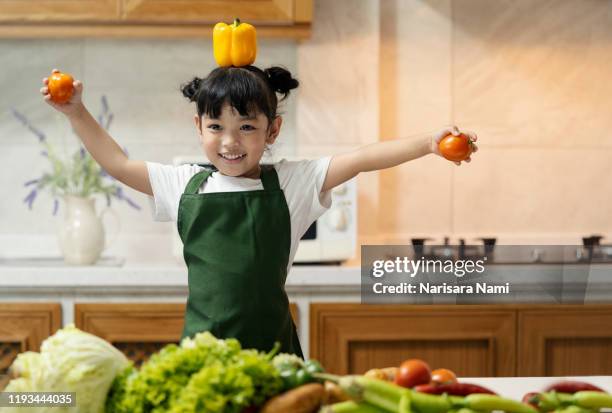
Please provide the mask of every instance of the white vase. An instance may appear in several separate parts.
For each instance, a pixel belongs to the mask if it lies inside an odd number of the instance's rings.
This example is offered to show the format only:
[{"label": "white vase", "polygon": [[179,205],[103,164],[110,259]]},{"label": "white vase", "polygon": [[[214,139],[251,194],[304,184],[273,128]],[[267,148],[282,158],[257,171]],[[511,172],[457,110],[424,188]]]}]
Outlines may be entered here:
[{"label": "white vase", "polygon": [[105,246],[105,236],[103,224],[95,209],[95,199],[75,196],[65,196],[64,199],[65,210],[64,219],[59,228],[59,243],[65,262],[72,265],[90,265],[95,263],[99,258]]}]

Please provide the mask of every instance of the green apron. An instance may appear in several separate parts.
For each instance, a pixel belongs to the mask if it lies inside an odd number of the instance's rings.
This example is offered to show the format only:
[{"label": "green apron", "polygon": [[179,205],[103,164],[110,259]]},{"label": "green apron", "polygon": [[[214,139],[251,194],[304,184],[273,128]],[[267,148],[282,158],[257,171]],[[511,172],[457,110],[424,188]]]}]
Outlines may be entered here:
[{"label": "green apron", "polygon": [[188,270],[189,293],[186,310],[183,337],[191,337],[198,332],[209,331],[218,338],[237,338],[244,348],[253,348],[266,352],[272,349],[276,340],[281,343],[281,352],[293,353],[303,357],[295,327],[290,314],[288,298],[284,286],[286,280],[291,241],[290,215],[284,194],[279,185],[277,173],[273,167],[262,167],[261,176],[263,190],[198,194],[198,190],[211,174],[211,170],[203,170],[190,179],[180,200],[177,221],[178,231],[184,246],[183,251]]}]

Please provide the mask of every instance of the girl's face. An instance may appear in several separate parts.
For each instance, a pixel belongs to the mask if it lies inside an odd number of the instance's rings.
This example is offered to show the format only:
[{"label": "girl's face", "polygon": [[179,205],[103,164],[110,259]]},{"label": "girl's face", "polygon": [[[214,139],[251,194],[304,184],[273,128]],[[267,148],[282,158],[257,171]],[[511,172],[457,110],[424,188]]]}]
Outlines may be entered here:
[{"label": "girl's face", "polygon": [[196,113],[195,121],[202,147],[209,161],[224,175],[257,179],[260,175],[260,169],[259,162],[263,155],[266,145],[273,143],[278,135],[282,121],[279,115],[269,126],[267,117],[260,112],[254,117],[244,117],[234,108],[228,104],[224,104],[219,118],[211,118],[204,114],[201,119]]}]

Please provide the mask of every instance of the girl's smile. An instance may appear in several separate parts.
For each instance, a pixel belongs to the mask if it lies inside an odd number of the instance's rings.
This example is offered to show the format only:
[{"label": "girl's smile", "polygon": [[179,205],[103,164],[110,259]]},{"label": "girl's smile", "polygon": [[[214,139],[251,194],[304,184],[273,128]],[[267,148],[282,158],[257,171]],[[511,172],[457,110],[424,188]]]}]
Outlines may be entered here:
[{"label": "girl's smile", "polygon": [[233,164],[239,163],[248,155],[244,154],[237,154],[223,153],[219,153],[219,155],[224,161]]}]

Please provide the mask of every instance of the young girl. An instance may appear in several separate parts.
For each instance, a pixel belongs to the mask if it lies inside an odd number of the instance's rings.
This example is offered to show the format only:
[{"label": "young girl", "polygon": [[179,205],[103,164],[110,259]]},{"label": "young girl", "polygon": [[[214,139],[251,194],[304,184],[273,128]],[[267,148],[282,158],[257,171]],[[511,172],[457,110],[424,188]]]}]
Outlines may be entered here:
[{"label": "young girl", "polygon": [[[181,88],[184,96],[196,103],[195,125],[204,154],[216,169],[212,171],[196,165],[173,166],[128,159],[120,147],[96,121],[82,103],[83,84],[78,80],[74,82],[75,93],[69,102],[57,105],[50,100],[47,77],[41,90],[46,102],[67,116],[77,134],[96,161],[113,177],[132,188],[154,197],[157,220],[176,220],[184,248],[184,258],[188,268],[189,292],[186,310],[183,337],[207,330],[219,338],[237,337],[244,347],[269,351],[277,340],[282,343],[282,351],[303,356],[291,315],[284,284],[300,239],[307,229],[331,204],[330,190],[362,172],[384,169],[433,153],[439,154],[437,144],[445,135],[459,133],[456,127],[446,128],[435,134],[377,143],[335,156],[296,162],[281,161],[270,167],[261,167],[260,161],[266,148],[277,140],[283,120],[277,112],[277,92],[283,99],[299,84],[286,69],[275,67],[263,70],[253,66],[216,68],[204,79],[196,78]],[[477,136],[468,133],[474,141]]]}]

